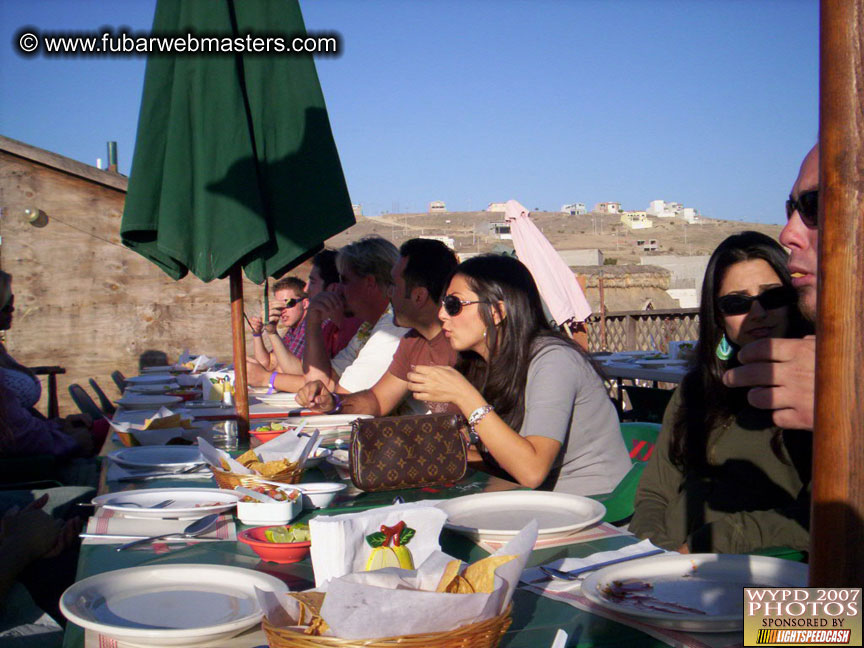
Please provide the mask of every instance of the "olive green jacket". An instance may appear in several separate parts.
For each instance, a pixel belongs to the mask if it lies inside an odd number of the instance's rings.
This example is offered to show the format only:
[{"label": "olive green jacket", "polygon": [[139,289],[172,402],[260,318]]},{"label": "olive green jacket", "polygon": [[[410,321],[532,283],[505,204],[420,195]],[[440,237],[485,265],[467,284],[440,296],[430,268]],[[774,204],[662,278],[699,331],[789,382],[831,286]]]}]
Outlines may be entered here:
[{"label": "olive green jacket", "polygon": [[771,426],[770,413],[746,407],[731,422],[711,429],[707,443],[708,469],[697,475],[686,475],[670,460],[669,451],[673,422],[680,406],[680,395],[677,389],[666,410],[656,448],[644,470],[636,495],[634,516],[629,527],[634,534],[666,549],[675,550],[686,542],[692,552],[748,553],[761,548],[783,546],[806,551],[809,545],[809,468],[801,468],[806,484],[791,460],[790,444],[794,445],[799,464],[809,464],[809,432],[785,431],[780,450],[782,460],[772,451],[771,440],[778,428]]}]

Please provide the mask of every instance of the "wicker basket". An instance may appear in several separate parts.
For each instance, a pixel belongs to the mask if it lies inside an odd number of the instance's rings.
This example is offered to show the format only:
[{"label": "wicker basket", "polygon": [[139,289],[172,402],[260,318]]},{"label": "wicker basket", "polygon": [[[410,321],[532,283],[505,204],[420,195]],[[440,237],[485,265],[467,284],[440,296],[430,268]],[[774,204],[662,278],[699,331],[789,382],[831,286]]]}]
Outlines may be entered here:
[{"label": "wicker basket", "polygon": [[232,489],[239,485],[247,487],[260,485],[262,481],[273,481],[288,484],[294,484],[299,482],[303,472],[303,468],[298,466],[288,469],[273,476],[266,477],[258,474],[238,474],[223,471],[210,466],[214,478],[222,489]]},{"label": "wicker basket", "polygon": [[512,609],[512,603],[503,614],[487,620],[467,625],[445,632],[428,633],[387,638],[360,640],[349,640],[332,637],[307,635],[296,631],[272,626],[264,618],[262,624],[268,638],[269,646],[274,648],[391,648],[395,646],[413,648],[496,648],[511,622],[510,616]]}]

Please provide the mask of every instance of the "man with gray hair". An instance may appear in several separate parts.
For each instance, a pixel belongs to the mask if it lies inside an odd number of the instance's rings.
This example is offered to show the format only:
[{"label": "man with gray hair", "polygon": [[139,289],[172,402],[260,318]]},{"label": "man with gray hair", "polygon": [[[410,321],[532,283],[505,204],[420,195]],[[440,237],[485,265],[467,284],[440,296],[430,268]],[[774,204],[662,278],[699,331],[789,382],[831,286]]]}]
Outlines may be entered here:
[{"label": "man with gray hair", "polygon": [[[392,268],[399,261],[399,252],[394,245],[382,237],[373,235],[365,237],[340,249],[336,260],[341,282],[331,290],[323,292],[311,299],[307,308],[306,347],[303,358],[303,375],[272,373],[269,382],[272,387],[281,391],[296,392],[307,382],[318,379],[334,393],[348,393],[371,388],[386,372],[403,335],[408,329],[396,326],[389,308],[389,294]],[[362,319],[363,323],[355,336],[339,354],[330,359],[321,326],[326,319],[336,317],[344,311],[350,312]]]}]

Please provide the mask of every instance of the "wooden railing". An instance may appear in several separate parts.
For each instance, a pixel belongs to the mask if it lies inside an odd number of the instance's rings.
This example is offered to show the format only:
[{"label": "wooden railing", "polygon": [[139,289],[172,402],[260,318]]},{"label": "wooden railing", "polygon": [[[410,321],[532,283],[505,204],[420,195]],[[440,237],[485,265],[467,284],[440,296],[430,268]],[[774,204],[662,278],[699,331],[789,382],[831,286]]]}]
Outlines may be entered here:
[{"label": "wooden railing", "polygon": [[603,351],[646,350],[655,348],[665,352],[670,341],[693,340],[698,339],[698,308],[690,309],[662,309],[605,313],[605,317],[598,313],[593,314],[587,319],[588,347],[590,352]]}]

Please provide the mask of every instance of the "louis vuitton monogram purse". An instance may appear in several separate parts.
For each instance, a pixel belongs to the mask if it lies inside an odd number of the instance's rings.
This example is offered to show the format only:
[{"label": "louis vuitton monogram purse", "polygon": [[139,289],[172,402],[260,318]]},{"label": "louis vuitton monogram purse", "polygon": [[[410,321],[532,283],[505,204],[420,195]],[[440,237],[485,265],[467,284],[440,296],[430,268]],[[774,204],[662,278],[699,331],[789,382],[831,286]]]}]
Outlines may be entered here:
[{"label": "louis vuitton monogram purse", "polygon": [[372,492],[441,485],[457,481],[463,477],[467,468],[467,443],[460,429],[467,424],[461,415],[445,414],[434,414],[360,419],[353,422],[350,450],[350,472],[353,483],[362,490]]}]

